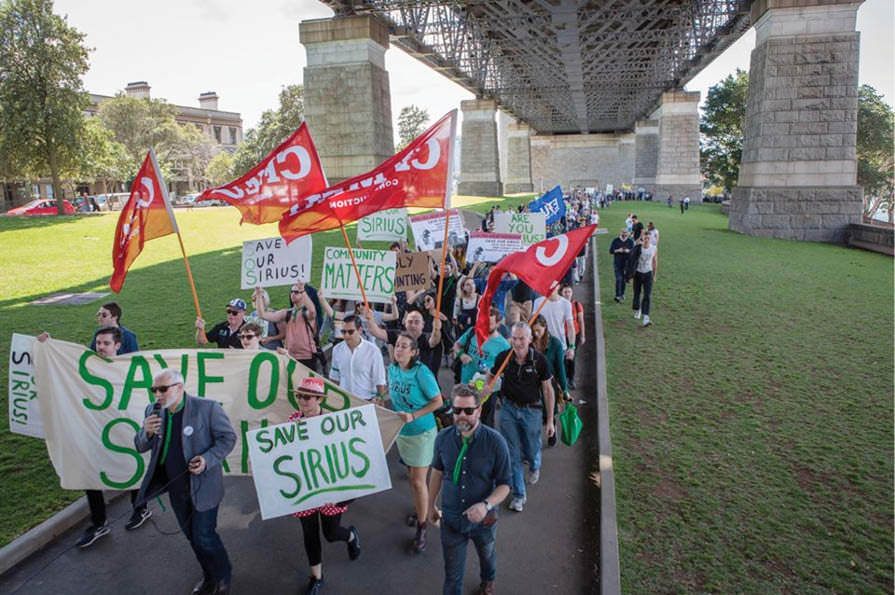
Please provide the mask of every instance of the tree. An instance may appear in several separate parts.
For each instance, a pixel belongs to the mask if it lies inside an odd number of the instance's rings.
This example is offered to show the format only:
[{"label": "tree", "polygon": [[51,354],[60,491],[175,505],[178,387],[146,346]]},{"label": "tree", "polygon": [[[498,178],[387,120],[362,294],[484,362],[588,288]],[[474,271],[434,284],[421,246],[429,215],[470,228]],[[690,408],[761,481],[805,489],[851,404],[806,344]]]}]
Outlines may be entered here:
[{"label": "tree", "polygon": [[49,172],[52,181],[59,214],[64,213],[59,172],[74,169],[84,128],[83,112],[90,100],[82,85],[81,77],[88,69],[88,50],[84,45],[84,34],[69,26],[65,18],[53,14],[52,0],[7,0],[0,7],[0,127],[3,131],[0,141],[0,154],[4,155],[4,169],[17,175],[38,177]]},{"label": "tree", "polygon": [[107,129],[95,118],[89,118],[86,122],[77,161],[73,171],[65,172],[66,177],[75,180],[90,180],[100,182],[106,190],[115,182],[129,179],[137,173],[132,166],[132,160],[126,148],[114,140],[112,132]]},{"label": "tree", "polygon": [[175,117],[176,112],[175,108],[163,100],[146,98],[140,99],[128,97],[121,91],[113,98],[102,102],[99,107],[98,117],[103,126],[112,133],[114,141],[123,145],[131,158],[132,168],[125,179],[129,179],[136,175],[150,146],[157,150],[164,142],[175,143],[173,138],[178,132]]},{"label": "tree", "polygon": [[713,184],[719,185],[729,192],[737,184],[742,153],[742,143],[746,109],[746,100],[749,80],[747,72],[737,68],[735,74],[729,75],[718,84],[709,88],[700,124],[700,153],[702,174]]},{"label": "tree", "polygon": [[267,154],[284,141],[300,126],[304,119],[303,112],[303,86],[297,84],[284,87],[279,94],[279,108],[275,110],[265,110],[262,114],[258,127],[249,130],[234,155],[232,178],[237,178],[259,163]]},{"label": "tree", "polygon": [[427,111],[414,105],[403,107],[398,118],[399,143],[397,149],[398,152],[404,148],[417,137],[426,130],[429,120],[429,115]]},{"label": "tree", "polygon": [[862,85],[858,91],[858,106],[856,152],[857,160],[857,183],[864,188],[864,217],[870,220],[880,207],[884,207],[888,210],[889,222],[893,222],[893,180],[895,176],[895,160],[893,160],[893,144],[895,140],[895,116],[892,109],[871,85]]},{"label": "tree", "polygon": [[211,186],[218,186],[227,183],[232,179],[234,160],[230,154],[225,152],[221,152],[210,161],[206,169],[206,175]]}]

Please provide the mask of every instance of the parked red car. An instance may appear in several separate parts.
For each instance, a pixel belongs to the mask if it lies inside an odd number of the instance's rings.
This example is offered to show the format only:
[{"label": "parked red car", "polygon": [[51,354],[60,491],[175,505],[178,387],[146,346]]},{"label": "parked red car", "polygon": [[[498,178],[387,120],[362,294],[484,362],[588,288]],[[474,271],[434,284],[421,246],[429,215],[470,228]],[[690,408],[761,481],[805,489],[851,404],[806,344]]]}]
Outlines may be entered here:
[{"label": "parked red car", "polygon": [[[48,199],[35,199],[19,207],[10,210],[5,214],[9,216],[22,215],[53,215],[57,214],[57,205],[55,199]],[[75,213],[75,209],[71,203],[67,200],[63,200],[64,214],[71,214]]]}]

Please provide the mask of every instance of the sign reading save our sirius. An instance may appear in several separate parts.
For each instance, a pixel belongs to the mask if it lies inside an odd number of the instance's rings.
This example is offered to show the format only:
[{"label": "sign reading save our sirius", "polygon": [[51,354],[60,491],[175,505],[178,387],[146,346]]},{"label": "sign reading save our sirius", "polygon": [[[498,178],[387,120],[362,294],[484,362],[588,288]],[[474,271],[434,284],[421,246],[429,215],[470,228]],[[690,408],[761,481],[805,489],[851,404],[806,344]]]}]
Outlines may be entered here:
[{"label": "sign reading save our sirius", "polygon": [[312,246],[311,236],[305,236],[288,245],[282,238],[276,237],[243,242],[241,273],[241,289],[251,289],[258,286],[264,287],[286,285],[290,285],[299,280],[310,281]]},{"label": "sign reading save our sirius", "polygon": [[318,507],[326,503],[343,501],[390,489],[391,484],[374,404],[297,420],[248,432],[246,437],[262,519],[268,519]]}]

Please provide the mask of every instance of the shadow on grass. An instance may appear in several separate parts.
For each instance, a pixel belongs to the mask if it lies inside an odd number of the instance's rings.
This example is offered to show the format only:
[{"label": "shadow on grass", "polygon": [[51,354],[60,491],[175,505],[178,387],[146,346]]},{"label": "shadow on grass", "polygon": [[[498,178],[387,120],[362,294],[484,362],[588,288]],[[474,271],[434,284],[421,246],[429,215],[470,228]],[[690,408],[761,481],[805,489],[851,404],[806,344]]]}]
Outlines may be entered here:
[{"label": "shadow on grass", "polygon": [[75,223],[86,218],[92,218],[102,214],[85,214],[37,216],[0,216],[0,233],[7,231],[13,231],[37,228],[51,228],[60,225]]}]

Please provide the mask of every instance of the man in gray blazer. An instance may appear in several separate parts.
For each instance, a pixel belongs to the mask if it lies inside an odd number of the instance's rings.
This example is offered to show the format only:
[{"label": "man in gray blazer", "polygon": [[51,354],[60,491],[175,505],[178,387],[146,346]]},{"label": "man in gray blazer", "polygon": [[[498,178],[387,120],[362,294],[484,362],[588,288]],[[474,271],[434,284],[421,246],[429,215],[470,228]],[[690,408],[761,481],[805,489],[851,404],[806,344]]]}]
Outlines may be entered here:
[{"label": "man in gray blazer", "polygon": [[226,415],[219,403],[185,394],[183,377],[177,370],[166,369],[155,376],[151,390],[156,395],[157,403],[146,407],[143,429],[135,436],[135,446],[140,453],[151,449],[150,462],[137,499],[138,505],[167,491],[179,526],[187,538],[203,570],[203,579],[194,587],[193,594],[229,594],[231,570],[228,554],[216,530],[218,508],[224,493],[221,462],[234,447],[236,436]]}]

